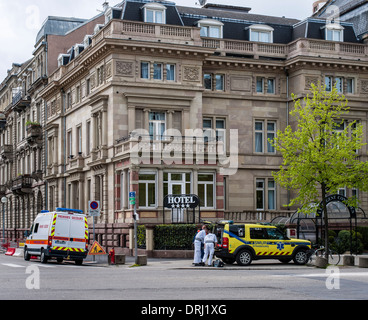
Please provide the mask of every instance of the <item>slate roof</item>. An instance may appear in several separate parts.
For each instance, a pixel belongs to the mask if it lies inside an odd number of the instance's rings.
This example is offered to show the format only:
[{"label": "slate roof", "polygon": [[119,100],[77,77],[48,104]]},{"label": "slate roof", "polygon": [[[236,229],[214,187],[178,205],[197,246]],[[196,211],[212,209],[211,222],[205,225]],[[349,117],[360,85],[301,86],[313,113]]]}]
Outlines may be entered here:
[{"label": "slate roof", "polygon": [[79,26],[87,21],[87,19],[71,18],[61,17],[49,16],[45,21],[37,35],[36,40],[36,44],[46,35],[64,35],[71,30]]},{"label": "slate roof", "polygon": [[[306,37],[316,39],[325,39],[325,32],[323,27],[325,24],[325,19],[308,18],[303,21],[297,19],[264,15],[249,13],[250,8],[244,8],[225,5],[220,5],[208,4],[203,7],[191,7],[177,6],[174,2],[154,0],[126,0],[118,5],[122,7],[122,19],[134,21],[142,21],[144,20],[142,7],[147,3],[154,2],[158,2],[166,6],[166,23],[170,25],[175,25],[194,26],[200,19],[215,19],[220,21],[224,24],[223,31],[223,38],[227,39],[242,40],[249,40],[249,32],[246,27],[256,24],[264,24],[273,28],[273,42],[285,44],[297,39]],[[352,24],[341,22],[344,28],[344,42],[358,42]],[[342,2],[347,0],[335,0]]]}]

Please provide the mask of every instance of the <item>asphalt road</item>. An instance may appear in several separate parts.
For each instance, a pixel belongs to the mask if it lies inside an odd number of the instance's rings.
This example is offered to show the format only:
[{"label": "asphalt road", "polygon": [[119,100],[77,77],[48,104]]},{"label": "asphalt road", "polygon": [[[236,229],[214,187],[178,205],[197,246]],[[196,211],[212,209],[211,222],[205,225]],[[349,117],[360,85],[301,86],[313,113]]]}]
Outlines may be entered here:
[{"label": "asphalt road", "polygon": [[189,300],[193,301],[210,300],[217,303],[224,303],[228,300],[330,300],[368,300],[368,269],[353,267],[343,267],[324,270],[309,266],[296,266],[292,264],[284,265],[276,261],[259,262],[254,261],[250,267],[229,266],[225,268],[215,268],[191,267],[191,260],[148,259],[148,266],[132,267],[132,259],[127,258],[127,264],[123,266],[101,266],[89,264],[77,266],[73,263],[65,262],[61,264],[51,261],[44,265],[37,260],[25,261],[20,257],[13,257],[0,254],[0,300],[114,300]]}]

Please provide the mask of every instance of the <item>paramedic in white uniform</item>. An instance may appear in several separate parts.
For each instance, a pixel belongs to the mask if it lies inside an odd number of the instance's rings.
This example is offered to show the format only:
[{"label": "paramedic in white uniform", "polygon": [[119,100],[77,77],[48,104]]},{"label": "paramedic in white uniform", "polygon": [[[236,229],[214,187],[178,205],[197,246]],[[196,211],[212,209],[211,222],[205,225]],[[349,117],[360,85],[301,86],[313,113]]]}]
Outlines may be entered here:
[{"label": "paramedic in white uniform", "polygon": [[217,239],[216,235],[207,230],[207,233],[204,239],[204,246],[205,244],[204,250],[204,254],[202,262],[203,262],[204,265],[208,257],[208,266],[211,266],[212,264],[213,255],[214,255],[215,244],[217,244]]},{"label": "paramedic in white uniform", "polygon": [[197,266],[201,265],[201,246],[203,242],[204,244],[204,239],[208,230],[206,225],[204,225],[201,231],[199,231],[195,237],[194,246],[194,265]]}]

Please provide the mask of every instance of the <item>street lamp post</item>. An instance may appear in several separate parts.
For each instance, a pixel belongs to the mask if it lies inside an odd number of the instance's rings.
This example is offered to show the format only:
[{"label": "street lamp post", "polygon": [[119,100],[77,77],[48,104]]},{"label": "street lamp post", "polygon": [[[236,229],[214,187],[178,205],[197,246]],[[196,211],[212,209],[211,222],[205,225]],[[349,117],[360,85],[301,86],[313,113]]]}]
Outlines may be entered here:
[{"label": "street lamp post", "polygon": [[3,242],[3,246],[5,243],[5,204],[7,203],[7,199],[5,196],[1,198],[1,201],[3,205],[2,222],[2,230]]}]

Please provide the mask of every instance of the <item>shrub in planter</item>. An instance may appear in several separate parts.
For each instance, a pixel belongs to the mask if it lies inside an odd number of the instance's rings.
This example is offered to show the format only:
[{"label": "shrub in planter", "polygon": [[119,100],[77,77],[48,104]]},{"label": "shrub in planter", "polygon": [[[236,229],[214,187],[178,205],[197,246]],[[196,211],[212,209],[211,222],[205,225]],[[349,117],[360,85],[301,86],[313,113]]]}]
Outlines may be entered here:
[{"label": "shrub in planter", "polygon": [[340,231],[337,238],[335,242],[335,246],[333,249],[337,250],[340,254],[342,254],[347,251],[348,251],[352,248],[353,253],[357,253],[359,254],[363,252],[363,249],[362,236],[358,231],[356,234],[353,230],[352,234],[347,230],[343,230],[341,231]]}]

